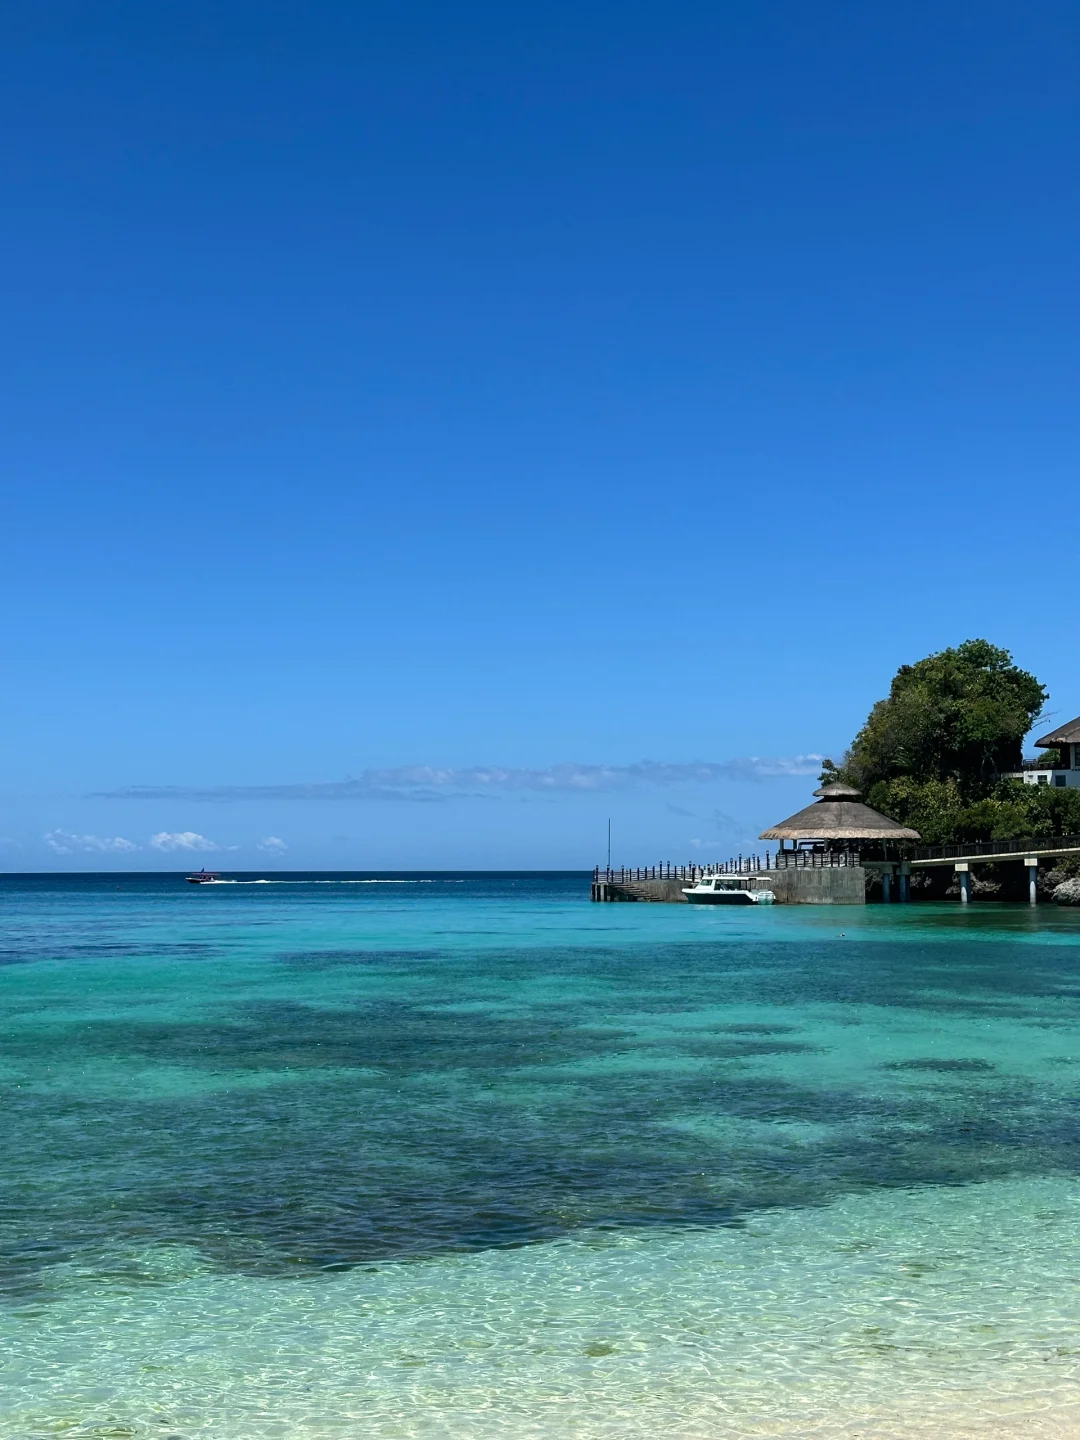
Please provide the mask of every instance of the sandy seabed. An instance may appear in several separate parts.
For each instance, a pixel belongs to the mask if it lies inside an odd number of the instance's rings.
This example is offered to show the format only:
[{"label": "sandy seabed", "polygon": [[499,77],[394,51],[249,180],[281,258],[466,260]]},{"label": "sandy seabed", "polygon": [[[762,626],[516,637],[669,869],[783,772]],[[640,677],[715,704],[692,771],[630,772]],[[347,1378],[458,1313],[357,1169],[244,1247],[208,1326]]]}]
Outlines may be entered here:
[{"label": "sandy seabed", "polygon": [[55,1271],[53,1297],[9,1314],[1,1338],[5,1355],[0,1435],[9,1440],[54,1436],[325,1440],[420,1437],[611,1440],[658,1436],[707,1437],[957,1436],[1058,1437],[1080,1435],[1080,1182],[1053,1177],[850,1196],[827,1207],[772,1212],[733,1228],[643,1231],[378,1266],[296,1280],[217,1274],[193,1251],[158,1249],[122,1261],[138,1269],[137,1286],[103,1277],[91,1301],[84,1276]]}]

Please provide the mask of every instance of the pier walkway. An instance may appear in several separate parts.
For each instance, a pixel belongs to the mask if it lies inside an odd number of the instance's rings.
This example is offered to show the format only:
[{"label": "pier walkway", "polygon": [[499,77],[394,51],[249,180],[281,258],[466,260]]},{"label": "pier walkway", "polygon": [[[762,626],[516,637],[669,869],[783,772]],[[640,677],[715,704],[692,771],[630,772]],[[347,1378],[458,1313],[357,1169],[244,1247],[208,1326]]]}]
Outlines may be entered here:
[{"label": "pier walkway", "polygon": [[678,865],[668,862],[642,867],[594,868],[591,893],[593,901],[684,901],[682,890],[707,874],[746,877],[749,883],[769,886],[790,903],[853,903],[855,874],[810,880],[810,872],[859,871],[860,883],[868,871],[880,874],[884,901],[891,900],[894,879],[900,901],[909,900],[912,870],[951,866],[958,876],[962,904],[971,900],[971,865],[1021,861],[1028,871],[1028,893],[1031,904],[1036,903],[1039,862],[1080,856],[1080,835],[966,842],[920,847],[898,846],[895,858],[887,858],[887,851],[874,856],[854,850],[799,851],[784,850],[757,855],[739,856],[723,863]]},{"label": "pier walkway", "polygon": [[[976,862],[987,863],[1021,860],[1027,869],[1030,904],[1037,904],[1037,886],[1038,864],[1041,859],[1055,859],[1080,856],[1080,836],[1028,838],[1010,841],[996,840],[919,847],[911,853],[910,859],[904,861],[901,869],[952,866],[959,878],[961,903],[968,903],[971,895],[971,865]],[[901,889],[906,891],[906,882],[901,878]]]},{"label": "pier walkway", "polygon": [[1015,860],[1019,857],[1051,858],[1080,855],[1080,836],[1032,838],[1009,841],[998,840],[954,843],[945,845],[920,847],[912,852],[909,863],[914,867],[942,866],[962,862],[982,861],[986,862]]}]

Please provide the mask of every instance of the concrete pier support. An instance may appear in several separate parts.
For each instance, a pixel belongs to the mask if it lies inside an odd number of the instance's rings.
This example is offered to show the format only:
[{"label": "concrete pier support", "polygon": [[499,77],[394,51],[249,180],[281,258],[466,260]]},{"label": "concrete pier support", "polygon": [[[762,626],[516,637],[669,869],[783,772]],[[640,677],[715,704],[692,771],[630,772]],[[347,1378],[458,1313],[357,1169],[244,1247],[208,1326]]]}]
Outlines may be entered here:
[{"label": "concrete pier support", "polygon": [[967,862],[957,862],[954,868],[959,877],[960,889],[960,897],[961,903],[969,903],[970,899],[970,877],[969,866]]},{"label": "concrete pier support", "polygon": [[899,898],[902,904],[910,901],[910,879],[911,869],[910,862],[904,861],[900,863],[898,880],[899,888]]},{"label": "concrete pier support", "polygon": [[896,862],[888,861],[872,862],[872,869],[880,875],[882,888],[882,903],[890,903],[896,898],[901,898],[902,888],[899,893],[894,891],[893,880],[898,868]]},{"label": "concrete pier support", "polygon": [[1038,856],[1025,857],[1024,863],[1027,868],[1029,891],[1029,902],[1032,906],[1037,904],[1037,890]]}]

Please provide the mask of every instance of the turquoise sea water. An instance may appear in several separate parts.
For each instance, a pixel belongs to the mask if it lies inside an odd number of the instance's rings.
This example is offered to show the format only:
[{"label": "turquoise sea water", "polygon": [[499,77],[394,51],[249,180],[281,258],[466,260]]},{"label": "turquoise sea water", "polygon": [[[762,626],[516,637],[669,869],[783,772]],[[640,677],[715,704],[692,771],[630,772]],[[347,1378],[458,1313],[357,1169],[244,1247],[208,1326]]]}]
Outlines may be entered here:
[{"label": "turquoise sea water", "polygon": [[588,877],[431,877],[344,884],[326,877],[194,888],[171,876],[0,878],[0,1437],[433,1438],[1080,1435],[1080,913],[999,905],[740,910],[588,903]]}]

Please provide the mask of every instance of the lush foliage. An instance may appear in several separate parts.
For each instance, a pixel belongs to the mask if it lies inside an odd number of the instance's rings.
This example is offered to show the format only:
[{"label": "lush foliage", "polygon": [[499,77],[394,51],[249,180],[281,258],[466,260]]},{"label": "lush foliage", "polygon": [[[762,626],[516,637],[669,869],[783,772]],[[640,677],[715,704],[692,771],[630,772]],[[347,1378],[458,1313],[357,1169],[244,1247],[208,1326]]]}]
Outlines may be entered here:
[{"label": "lush foliage", "polygon": [[999,780],[986,795],[965,805],[958,786],[952,783],[905,777],[873,785],[867,797],[869,804],[919,831],[925,843],[946,843],[959,840],[1010,839],[1080,833],[1080,790],[1028,785],[1018,780]]},{"label": "lush foliage", "polygon": [[1001,776],[1021,768],[1023,739],[1040,713],[1048,693],[1036,677],[1014,665],[1010,653],[983,640],[972,640],[898,670],[887,698],[876,703],[840,766],[826,762],[822,780],[840,779],[859,788],[870,805],[918,830],[927,844],[969,839],[1012,838],[1080,832],[1080,790],[1028,785]]},{"label": "lush foliage", "polygon": [[876,703],[842,763],[843,776],[866,793],[876,784],[902,778],[956,785],[964,802],[985,795],[999,774],[1020,769],[1022,741],[1045,703],[1046,691],[1035,677],[1013,665],[1010,653],[983,640],[973,640],[900,668],[893,680],[888,698]]}]

